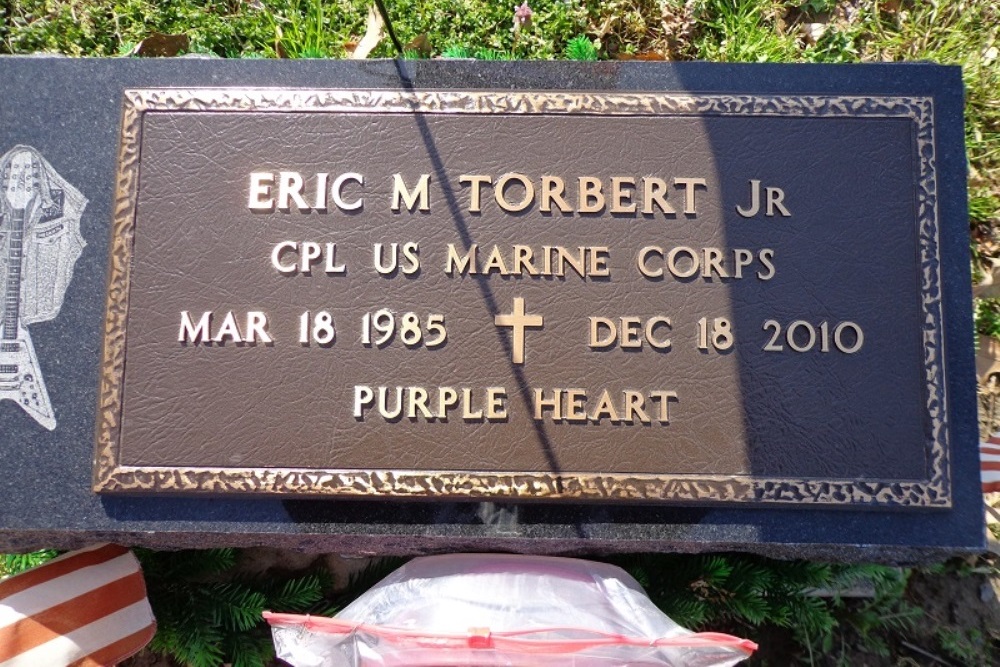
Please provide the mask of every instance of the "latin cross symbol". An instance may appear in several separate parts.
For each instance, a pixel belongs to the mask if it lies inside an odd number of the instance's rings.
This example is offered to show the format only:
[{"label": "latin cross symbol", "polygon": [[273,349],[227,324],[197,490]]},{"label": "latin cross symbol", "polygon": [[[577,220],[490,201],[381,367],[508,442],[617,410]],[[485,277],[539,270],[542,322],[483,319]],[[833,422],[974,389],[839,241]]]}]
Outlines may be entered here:
[{"label": "latin cross symbol", "polygon": [[504,315],[495,315],[495,326],[511,327],[513,339],[512,344],[512,361],[516,364],[524,364],[524,352],[525,342],[524,335],[526,327],[541,328],[543,324],[543,315],[526,315],[523,297],[514,297],[512,313]]}]

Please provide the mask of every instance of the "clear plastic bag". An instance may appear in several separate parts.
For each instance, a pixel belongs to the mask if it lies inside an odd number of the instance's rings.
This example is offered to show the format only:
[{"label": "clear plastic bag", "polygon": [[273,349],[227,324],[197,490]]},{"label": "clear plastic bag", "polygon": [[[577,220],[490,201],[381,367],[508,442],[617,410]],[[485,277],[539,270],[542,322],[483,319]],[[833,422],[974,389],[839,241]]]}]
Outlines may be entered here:
[{"label": "clear plastic bag", "polygon": [[725,667],[746,659],[757,647],[753,642],[718,633],[694,633],[678,625],[653,605],[638,583],[622,569],[611,565],[578,559],[495,554],[461,554],[418,558],[401,567],[332,618],[265,613],[272,630],[277,656],[295,667],[408,667],[429,666],[606,667],[616,666]]}]

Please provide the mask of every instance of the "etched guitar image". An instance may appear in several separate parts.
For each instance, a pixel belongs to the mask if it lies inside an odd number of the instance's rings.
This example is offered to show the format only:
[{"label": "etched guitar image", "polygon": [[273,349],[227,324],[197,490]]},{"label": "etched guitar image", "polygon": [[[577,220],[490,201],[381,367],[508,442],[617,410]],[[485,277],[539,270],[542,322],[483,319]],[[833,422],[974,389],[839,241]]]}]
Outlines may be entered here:
[{"label": "etched guitar image", "polygon": [[88,201],[79,192],[63,179],[35,149],[25,146],[17,146],[0,158],[0,172],[3,197],[0,201],[0,263],[3,279],[4,308],[0,331],[0,401],[13,401],[47,430],[54,430],[57,422],[27,325],[52,319],[58,314],[76,262],[85,246],[80,230],[80,217]]}]

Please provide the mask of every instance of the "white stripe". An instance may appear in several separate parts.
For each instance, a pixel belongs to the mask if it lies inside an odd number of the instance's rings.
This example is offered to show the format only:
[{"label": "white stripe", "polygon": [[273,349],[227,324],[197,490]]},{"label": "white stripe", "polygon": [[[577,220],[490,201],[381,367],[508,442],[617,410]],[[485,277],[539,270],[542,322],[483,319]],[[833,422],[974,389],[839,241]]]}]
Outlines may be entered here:
[{"label": "white stripe", "polygon": [[996,484],[1000,484],[1000,470],[989,470],[981,469],[981,480],[983,485]]},{"label": "white stripe", "polygon": [[146,600],[142,600],[70,633],[53,639],[1,663],[0,667],[38,667],[44,665],[65,665],[85,657],[119,640],[150,626],[154,622]]},{"label": "white stripe", "polygon": [[82,568],[29,588],[13,595],[0,602],[0,628],[8,626],[27,617],[88,592],[94,589],[139,571],[138,563],[132,553],[128,552],[109,561]]}]

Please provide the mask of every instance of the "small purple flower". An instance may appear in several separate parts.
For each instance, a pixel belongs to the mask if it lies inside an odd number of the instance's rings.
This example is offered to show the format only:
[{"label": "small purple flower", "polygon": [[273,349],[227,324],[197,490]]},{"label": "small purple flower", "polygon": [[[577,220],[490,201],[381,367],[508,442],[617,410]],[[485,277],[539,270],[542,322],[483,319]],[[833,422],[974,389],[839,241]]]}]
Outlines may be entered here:
[{"label": "small purple flower", "polygon": [[514,29],[517,30],[523,27],[527,27],[530,23],[533,12],[526,0],[519,6],[515,6],[514,11]]}]

